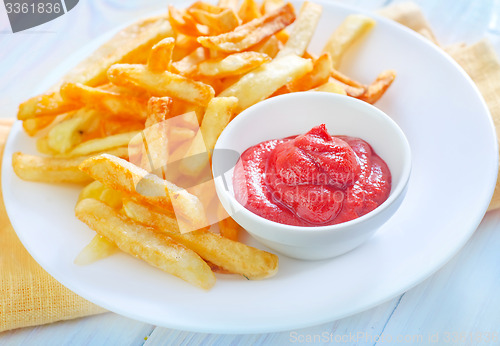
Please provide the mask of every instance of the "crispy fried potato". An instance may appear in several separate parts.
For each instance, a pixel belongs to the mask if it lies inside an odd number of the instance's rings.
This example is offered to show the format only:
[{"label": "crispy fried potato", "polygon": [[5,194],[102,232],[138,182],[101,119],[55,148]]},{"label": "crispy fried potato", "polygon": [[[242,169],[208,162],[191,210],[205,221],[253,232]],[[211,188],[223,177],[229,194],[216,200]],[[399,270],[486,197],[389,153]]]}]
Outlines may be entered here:
[{"label": "crispy fried potato", "polygon": [[216,36],[202,36],[198,37],[198,42],[205,47],[218,50],[229,53],[236,52],[240,52],[249,48],[257,44],[263,40],[285,28],[295,20],[294,10],[292,4],[287,4],[271,12],[238,27],[233,31]]},{"label": "crispy fried potato", "polygon": [[152,72],[144,65],[117,64],[112,66],[108,71],[109,78],[112,83],[125,86],[131,83],[143,89],[148,90],[153,96],[169,96],[202,106],[206,106],[210,100],[214,97],[215,93],[211,86],[200,82],[194,81],[185,77],[165,71],[160,73],[156,73]]},{"label": "crispy fried potato", "polygon": [[332,67],[337,68],[341,61],[343,55],[352,44],[367,32],[375,25],[375,21],[371,18],[360,14],[354,14],[348,16],[332,34],[323,49],[323,53],[329,53],[332,59]]},{"label": "crispy fried potato", "polygon": [[211,59],[201,62],[198,66],[197,73],[204,76],[220,78],[244,74],[267,62],[271,61],[271,58],[264,54],[250,51],[248,52],[235,53],[223,58],[215,59]]},{"label": "crispy fried potato", "polygon": [[43,157],[15,152],[12,157],[12,164],[14,171],[19,178],[28,181],[32,181],[54,183],[66,182],[73,183],[86,183],[91,180],[89,176],[79,170],[79,164],[84,161],[87,157],[70,159],[49,157]]},{"label": "crispy fried potato", "polygon": [[93,139],[82,143],[78,145],[66,155],[70,157],[86,155],[94,153],[103,152],[112,149],[120,147],[127,146],[134,136],[141,132],[138,131],[131,131],[133,132],[122,133],[106,137]]},{"label": "crispy fried potato", "polygon": [[97,112],[94,110],[86,108],[82,108],[75,112],[74,115],[62,121],[50,129],[47,138],[49,147],[57,153],[62,154],[66,153],[73,149],[77,145],[81,143],[87,130],[91,130],[93,123],[95,124],[99,121]]},{"label": "crispy fried potato", "polygon": [[261,7],[261,13],[266,14],[270,13],[281,7],[285,5],[285,4],[284,0],[263,0]]},{"label": "crispy fried potato", "polygon": [[197,36],[208,35],[209,31],[208,27],[197,23],[193,17],[188,13],[184,10],[180,10],[171,5],[168,6],[169,12],[169,19],[170,23],[176,32],[178,32],[188,36]]},{"label": "crispy fried potato", "polygon": [[376,102],[386,91],[395,79],[396,75],[395,71],[391,70],[387,70],[380,73],[374,82],[366,88],[365,93],[358,98],[364,101],[372,104]]},{"label": "crispy fried potato", "polygon": [[232,9],[236,11],[237,6],[239,1],[237,0],[219,0],[218,5],[218,7],[224,8],[228,8]]},{"label": "crispy fried potato", "polygon": [[169,115],[171,110],[172,99],[168,97],[159,98],[153,97],[149,100],[148,107],[148,117],[146,121],[146,128],[142,133],[144,145],[141,162],[141,167],[147,171],[156,173],[160,177],[165,179],[166,175],[165,172],[168,159],[168,140],[167,136],[168,126],[166,119]]},{"label": "crispy fried potato", "polygon": [[339,83],[333,81],[329,81],[313,89],[313,91],[318,91],[335,93],[343,95],[347,95],[344,89]]},{"label": "crispy fried potato", "polygon": [[212,12],[202,9],[192,8],[187,11],[196,19],[198,23],[199,23],[208,27],[211,34],[216,35],[228,32],[234,30],[240,23],[239,18],[233,10],[228,8],[224,9],[217,13]]},{"label": "crispy fried potato", "polygon": [[205,289],[210,289],[215,283],[215,277],[209,266],[193,251],[175,241],[164,233],[157,232],[152,229],[134,221],[103,203],[92,199],[86,199],[79,202],[75,209],[75,213],[77,217],[100,235],[114,243],[123,251],[141,259],[154,266],[166,272],[176,276],[192,284]]},{"label": "crispy fried potato", "polygon": [[203,119],[200,129],[193,140],[191,145],[185,157],[194,157],[196,154],[196,159],[182,160],[181,167],[183,172],[189,175],[198,175],[209,162],[209,158],[217,140],[220,134],[227,125],[234,115],[238,104],[238,99],[235,97],[215,97],[210,101]]},{"label": "crispy fried potato", "polygon": [[279,52],[282,44],[281,43],[275,35],[274,35],[256,45],[251,48],[251,50],[257,52],[265,54],[272,58],[275,58]]},{"label": "crispy fried potato", "polygon": [[290,92],[306,91],[314,88],[320,85],[325,84],[329,80],[331,73],[331,59],[328,53],[326,53],[319,57],[318,59],[314,61],[312,71],[290,83],[286,84]]},{"label": "crispy fried potato", "polygon": [[204,61],[209,58],[209,53],[207,49],[202,47],[199,47],[179,61],[173,63],[173,68],[175,72],[185,76],[189,76],[193,74],[197,70],[198,64]]},{"label": "crispy fried potato", "polygon": [[172,60],[174,62],[180,60],[201,46],[198,42],[196,38],[178,33],[176,39],[175,47],[173,51]]},{"label": "crispy fried potato", "polygon": [[241,19],[243,24],[249,22],[262,16],[258,7],[257,1],[253,0],[243,0],[243,1],[238,11],[238,15],[240,19]]},{"label": "crispy fried potato", "polygon": [[31,136],[34,136],[42,130],[46,128],[51,124],[53,123],[57,116],[42,116],[34,118],[23,121],[23,127],[27,134]]},{"label": "crispy fried potato", "polygon": [[81,107],[79,103],[64,99],[58,91],[48,94],[44,94],[33,97],[20,104],[17,116],[19,120],[25,120],[39,117],[54,116],[74,110],[75,110]]},{"label": "crispy fried potato", "polygon": [[125,119],[117,117],[107,117],[99,119],[99,135],[96,137],[108,137],[110,136],[128,132],[135,132],[143,130],[145,126],[144,121],[134,120]]},{"label": "crispy fried potato", "polygon": [[278,256],[220,236],[207,230],[199,230],[183,234],[179,233],[176,229],[176,219],[170,215],[156,211],[155,209],[140,204],[132,200],[126,199],[124,202],[124,208],[126,215],[135,220],[158,230],[166,233],[175,240],[192,249],[203,258],[231,272],[243,275],[250,279],[261,279],[273,276],[277,272],[278,266]]},{"label": "crispy fried potato", "polygon": [[173,37],[169,37],[162,40],[152,47],[152,49],[148,59],[147,66],[151,71],[156,72],[168,71],[170,70],[173,51],[175,44],[175,40]]},{"label": "crispy fried potato", "polygon": [[143,201],[174,211],[177,215],[189,221],[194,229],[205,227],[207,223],[205,213],[203,207],[198,199],[183,189],[165,180],[163,180],[134,165],[129,162],[110,155],[103,154],[84,161],[80,166],[80,170],[86,173],[96,180],[113,189],[127,193],[132,195]]},{"label": "crispy fried potato", "polygon": [[175,126],[170,129],[170,137],[173,143],[174,142],[180,142],[193,139],[196,134],[196,133],[193,129],[182,127]]},{"label": "crispy fried potato", "polygon": [[147,115],[147,107],[146,100],[126,95],[122,95],[107,91],[102,90],[97,88],[89,87],[79,83],[65,83],[61,88],[61,93],[63,98],[80,104],[81,106],[85,105],[88,107],[103,111],[113,115],[119,115],[140,120],[144,120]]},{"label": "crispy fried potato", "polygon": [[303,56],[306,51],[312,37],[314,33],[322,13],[322,6],[308,1],[305,1],[302,6],[298,16],[295,22],[289,38],[284,46],[277,55],[282,56],[289,54],[294,54],[298,56]]},{"label": "crispy fried potato", "polygon": [[222,92],[217,96],[221,97],[236,96],[239,102],[237,113],[270,96],[277,90],[284,85],[296,79],[301,77],[312,70],[313,66],[312,62],[308,59],[304,59],[293,55],[287,55],[264,64],[251,72],[245,75],[237,82]]},{"label": "crispy fried potato", "polygon": [[105,238],[99,235],[95,235],[91,242],[84,247],[74,260],[74,264],[79,265],[87,265],[95,262],[99,260],[110,256],[118,251],[118,247],[116,245]]},{"label": "crispy fried potato", "polygon": [[78,198],[78,202],[84,199],[88,198],[99,199],[102,193],[106,188],[101,182],[97,181],[93,181],[84,187],[81,191]]}]

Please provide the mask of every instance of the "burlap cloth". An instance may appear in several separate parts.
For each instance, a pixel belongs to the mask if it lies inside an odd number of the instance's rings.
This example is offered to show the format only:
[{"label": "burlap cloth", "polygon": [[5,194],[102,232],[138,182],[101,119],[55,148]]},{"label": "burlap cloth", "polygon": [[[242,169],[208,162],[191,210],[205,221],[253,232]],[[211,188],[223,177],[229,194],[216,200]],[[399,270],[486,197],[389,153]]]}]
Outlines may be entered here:
[{"label": "burlap cloth", "polygon": [[[54,279],[37,264],[24,248],[18,239],[10,223],[6,213],[2,198],[0,202],[0,332],[6,330],[22,327],[37,325],[99,313],[105,310],[89,302],[70,291]],[[497,135],[500,139],[500,65],[493,49],[485,40],[472,45],[458,44],[445,49],[465,70],[475,82],[487,102],[497,130]],[[408,27],[437,43],[430,27],[417,5],[409,2],[394,5],[380,10],[379,13]],[[6,138],[13,120],[0,120],[0,149],[2,152]],[[489,210],[500,208],[500,184],[498,180]]]}]

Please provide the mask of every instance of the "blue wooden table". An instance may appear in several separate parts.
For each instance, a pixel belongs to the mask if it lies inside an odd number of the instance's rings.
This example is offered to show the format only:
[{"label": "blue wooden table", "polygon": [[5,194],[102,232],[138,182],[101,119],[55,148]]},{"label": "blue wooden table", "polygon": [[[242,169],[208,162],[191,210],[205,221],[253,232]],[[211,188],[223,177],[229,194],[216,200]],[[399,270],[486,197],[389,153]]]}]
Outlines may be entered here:
[{"label": "blue wooden table", "polygon": [[[344,319],[309,328],[278,333],[250,335],[223,335],[192,333],[157,327],[110,313],[36,327],[0,333],[0,345],[32,344],[37,345],[57,345],[114,344],[118,345],[165,344],[268,344],[337,343],[349,345],[372,345],[413,343],[425,345],[433,344],[500,345],[500,211],[488,213],[465,248],[438,272],[419,285],[387,303]],[[41,79],[45,72],[89,41],[112,28],[165,7],[165,1],[151,0],[133,1],[104,0],[100,1],[86,0],[81,2],[67,14],[40,27],[14,35],[10,33],[4,8],[0,6],[0,117],[12,117],[16,112],[18,104],[29,96],[32,87],[23,76],[30,75],[29,81]],[[500,56],[500,0],[416,0],[429,20],[439,41],[444,45],[461,41],[472,43],[483,37],[489,38]],[[400,0],[344,0],[352,5],[373,10]]]}]

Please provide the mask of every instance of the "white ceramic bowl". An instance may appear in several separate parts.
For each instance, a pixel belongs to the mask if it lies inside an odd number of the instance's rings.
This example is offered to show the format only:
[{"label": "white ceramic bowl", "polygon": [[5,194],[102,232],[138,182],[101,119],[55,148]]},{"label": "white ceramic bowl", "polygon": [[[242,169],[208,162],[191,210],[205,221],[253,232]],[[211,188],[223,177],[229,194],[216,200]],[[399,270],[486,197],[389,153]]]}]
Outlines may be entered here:
[{"label": "white ceramic bowl", "polygon": [[[371,237],[375,231],[395,213],[404,198],[411,169],[411,157],[409,144],[403,132],[393,120],[379,109],[364,102],[350,97],[322,92],[303,92],[278,96],[259,103],[242,112],[227,126],[218,139],[214,151],[212,164],[217,194],[226,211],[253,237],[270,248],[294,258],[313,260],[330,258],[347,252],[355,248]],[[392,187],[388,199],[373,211],[357,219],[336,225],[315,227],[290,226],[265,219],[246,209],[235,199],[232,184],[233,169],[239,157],[247,148],[266,140],[281,138],[305,133],[313,127],[325,123],[331,135],[347,135],[361,138],[369,143],[377,154],[387,163],[392,175]]]}]

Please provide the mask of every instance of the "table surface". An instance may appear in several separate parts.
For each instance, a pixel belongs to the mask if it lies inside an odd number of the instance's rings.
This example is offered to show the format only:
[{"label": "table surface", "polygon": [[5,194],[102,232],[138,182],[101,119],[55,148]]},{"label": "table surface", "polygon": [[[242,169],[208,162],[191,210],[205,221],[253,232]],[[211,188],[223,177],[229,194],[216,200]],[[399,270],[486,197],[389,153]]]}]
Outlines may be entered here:
[{"label": "table surface", "polygon": [[[163,344],[280,344],[313,342],[318,343],[338,342],[349,345],[370,345],[409,342],[420,344],[451,344],[455,341],[469,345],[487,345],[500,344],[500,246],[500,211],[488,213],[467,245],[448,263],[429,279],[394,299],[367,311],[346,318],[310,328],[276,333],[249,335],[225,335],[193,333],[158,327],[129,319],[113,313],[109,313],[48,325],[5,332],[0,334],[0,345],[34,344],[39,345],[72,344],[114,344],[118,345]],[[11,33],[4,8],[0,5],[0,117],[14,117],[18,104],[30,96],[34,81],[41,79],[46,71],[92,39],[112,28],[166,6],[164,1],[153,0],[135,1],[104,0],[100,1],[82,1],[67,14],[39,27],[15,34]],[[500,0],[416,0],[431,24],[440,43],[444,45],[460,42],[472,43],[484,37],[489,38],[500,57]],[[345,3],[373,10],[401,0],[344,0]]]}]

